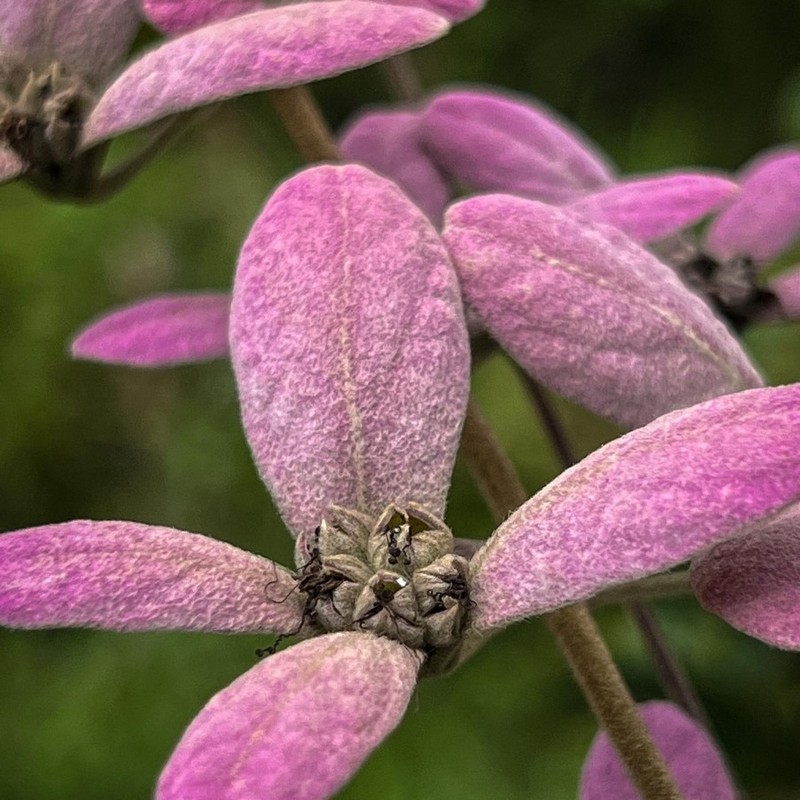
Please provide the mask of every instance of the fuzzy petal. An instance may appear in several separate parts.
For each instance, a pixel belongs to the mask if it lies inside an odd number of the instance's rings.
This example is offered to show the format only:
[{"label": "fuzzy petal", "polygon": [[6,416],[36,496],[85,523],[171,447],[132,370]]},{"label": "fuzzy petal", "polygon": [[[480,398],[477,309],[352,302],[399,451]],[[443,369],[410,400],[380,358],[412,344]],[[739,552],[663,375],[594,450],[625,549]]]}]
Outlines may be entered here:
[{"label": "fuzzy petal", "polygon": [[274,194],[246,239],[236,274],[231,319],[231,343],[246,433],[256,462],[294,534],[313,531],[329,504],[337,504],[377,515],[389,501],[416,501],[441,516],[449,483],[468,392],[469,348],[456,278],[440,239],[424,215],[391,183],[358,165],[312,167],[284,183]]},{"label": "fuzzy petal", "polygon": [[60,61],[71,71],[82,76],[92,85],[99,86],[124,57],[140,24],[136,0],[0,0],[0,52],[16,56],[32,67],[43,67],[54,61]]},{"label": "fuzzy petal", "polygon": [[606,445],[557,478],[514,513],[473,558],[475,615],[479,627],[493,627],[590,597],[604,588],[666,570],[715,544],[759,526],[783,508],[800,500],[800,383],[785,387],[758,389],[726,396],[665,416]]},{"label": "fuzzy petal", "polygon": [[741,192],[734,202],[717,216],[708,231],[705,250],[720,260],[726,260],[735,256],[748,256],[758,263],[768,264],[800,235],[800,149],[786,149],[771,152],[756,159],[745,169],[739,178]]},{"label": "fuzzy petal", "polygon": [[794,507],[769,524],[738,538],[722,543],[693,561],[691,575],[694,591],[703,606],[746,633],[776,646],[788,649],[800,649],[800,511]]},{"label": "fuzzy petal", "polygon": [[625,180],[581,198],[569,205],[570,209],[582,213],[594,220],[612,225],[636,241],[646,243],[671,235],[697,222],[736,193],[739,187],[731,181],[717,175],[688,172]]},{"label": "fuzzy petal", "polygon": [[340,151],[345,159],[360,162],[395,181],[435,224],[440,225],[450,194],[448,182],[421,146],[419,135],[419,117],[418,113],[399,111],[373,111],[362,115],[347,128],[340,141]]},{"label": "fuzzy petal", "polygon": [[770,281],[768,287],[778,298],[785,317],[789,319],[800,319],[800,265],[795,265]]},{"label": "fuzzy petal", "polygon": [[[638,706],[645,723],[675,778],[684,800],[735,800],[737,794],[731,779],[727,773],[723,759],[710,736],[698,723],[673,704],[662,701],[652,701]],[[593,742],[583,769],[579,800],[639,800],[640,796],[626,772],[607,734],[601,731]]]},{"label": "fuzzy petal", "polygon": [[414,689],[419,665],[418,655],[400,643],[366,633],[345,632],[323,636],[300,643],[259,663],[212,699],[190,725],[163,772],[156,793],[156,800],[250,800],[257,797],[273,800],[323,800],[333,795],[357,770],[370,753],[398,725]]},{"label": "fuzzy petal", "polygon": [[272,562],[206,536],[130,522],[75,521],[0,534],[0,625],[25,628],[85,626],[127,631],[169,629],[227,632],[292,632],[300,626],[303,608],[290,572]]},{"label": "fuzzy petal", "polygon": [[11,150],[5,147],[0,146],[0,184],[10,181],[20,175],[27,167],[26,163],[15,153]]},{"label": "fuzzy petal", "polygon": [[482,90],[448,91],[433,99],[424,112],[422,127],[424,145],[446,172],[473,190],[499,190],[513,192],[548,202],[568,202],[611,181],[611,170],[604,158],[579,132],[571,128],[550,110],[526,100]]},{"label": "fuzzy petal", "polygon": [[721,394],[760,385],[760,379],[735,338],[703,302],[682,284],[673,271],[615,229],[592,223],[564,209],[507,195],[478,196],[449,207],[444,236],[458,269],[465,297],[488,331],[534,378],[594,411],[629,427],[644,424],[661,414]]},{"label": "fuzzy petal", "polygon": [[103,94],[90,116],[84,134],[84,146],[181,111],[245,93],[297,85],[336,75],[427,43],[447,33],[448,22],[426,10],[354,0],[338,0],[334,2],[312,2],[286,6],[240,16],[195,30],[152,50],[130,66]]},{"label": "fuzzy petal", "polygon": [[255,11],[264,10],[264,4],[258,0],[143,0],[142,7],[146,18],[155,26],[169,35],[178,35],[205,25]]},{"label": "fuzzy petal", "polygon": [[165,296],[152,298],[107,314],[91,324],[78,335],[71,346],[72,355],[77,358],[108,363],[145,367],[163,366],[202,361],[225,357],[229,354],[228,329],[230,295],[221,293]]}]

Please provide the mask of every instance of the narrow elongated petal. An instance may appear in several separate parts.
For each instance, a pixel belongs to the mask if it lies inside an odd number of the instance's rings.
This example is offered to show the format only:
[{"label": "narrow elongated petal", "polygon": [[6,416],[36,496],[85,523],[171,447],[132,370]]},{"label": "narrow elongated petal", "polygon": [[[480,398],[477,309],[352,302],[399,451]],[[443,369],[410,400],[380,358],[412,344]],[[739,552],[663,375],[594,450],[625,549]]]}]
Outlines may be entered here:
[{"label": "narrow elongated petal", "polygon": [[692,562],[691,580],[695,592],[703,607],[722,617],[736,628],[776,646],[788,649],[800,649],[800,511],[791,509],[777,519],[757,530],[718,545]]},{"label": "narrow elongated petal", "polygon": [[786,318],[791,319],[800,319],[800,265],[796,265],[770,281],[768,288],[777,295]]},{"label": "narrow elongated petal", "polygon": [[84,135],[84,146],[184,110],[245,93],[297,85],[336,75],[430,42],[448,32],[448,21],[426,10],[354,0],[338,0],[334,2],[312,2],[276,8],[237,17],[195,30],[152,50],[130,66],[105,92],[89,117]]},{"label": "narrow elongated petal", "polygon": [[[662,701],[654,701],[638,706],[644,721],[678,785],[684,800],[735,800],[737,794],[732,781],[727,773],[723,759],[710,736],[698,723],[673,704]],[[607,734],[601,731],[593,742],[583,769],[579,800],[639,800],[640,796],[626,772]]]},{"label": "narrow elongated petal", "polygon": [[221,293],[159,296],[112,312],[91,324],[78,335],[71,346],[72,356],[81,359],[134,366],[151,367],[210,360],[229,355],[228,326],[230,295]]},{"label": "narrow elongated petal", "polygon": [[0,0],[0,52],[18,57],[30,66],[41,67],[58,60],[72,72],[82,76],[92,85],[99,86],[125,55],[140,23],[136,0],[8,0]]},{"label": "narrow elongated petal", "polygon": [[325,800],[344,784],[401,719],[415,686],[420,661],[413,651],[398,642],[370,634],[349,632],[325,635],[296,645],[261,662],[213,698],[190,725],[162,774],[156,794],[157,800],[249,800],[254,797],[275,800]]},{"label": "narrow elongated petal", "polygon": [[697,222],[739,191],[735,183],[717,175],[687,172],[660,176],[625,180],[585,196],[569,205],[570,209],[582,213],[594,220],[612,225],[639,243],[648,243],[675,233]]},{"label": "narrow elongated petal", "polygon": [[468,343],[455,274],[438,235],[423,214],[392,183],[357,165],[317,167],[304,171],[280,186],[252,229],[242,251],[235,280],[231,320],[231,342],[245,429],[257,464],[293,533],[313,531],[328,505],[335,504],[377,514],[391,501],[417,501],[437,515],[442,513],[468,394]]},{"label": "narrow elongated petal", "polygon": [[363,114],[347,128],[340,140],[340,151],[345,159],[362,163],[396,182],[436,225],[440,225],[445,207],[451,195],[447,180],[421,146],[419,135],[419,114],[414,112],[394,111],[380,111]]},{"label": "narrow elongated petal", "polygon": [[719,214],[709,228],[705,249],[721,261],[737,256],[748,256],[758,263],[768,263],[789,246],[800,234],[800,149],[787,149],[763,155],[752,162],[739,177],[741,192],[732,204]]},{"label": "narrow elongated petal", "polygon": [[433,99],[423,114],[422,130],[424,145],[444,169],[460,182],[474,190],[498,190],[519,193],[532,198],[555,203],[567,202],[611,181],[611,170],[604,158],[580,133],[571,128],[551,111],[530,101],[484,90],[446,92]]},{"label": "narrow elongated petal", "polygon": [[22,173],[27,167],[26,163],[10,149],[4,147],[0,147],[0,183],[4,183],[13,179]]},{"label": "narrow elongated petal", "polygon": [[258,0],[143,0],[142,7],[146,18],[154,25],[167,34],[176,35],[212,23],[255,11],[264,10],[264,4]]},{"label": "narrow elongated petal", "polygon": [[127,631],[169,629],[227,632],[292,632],[300,626],[303,609],[291,573],[277,564],[214,539],[177,530],[129,522],[75,521],[0,534],[0,625],[25,628],[85,626]]},{"label": "narrow elongated petal", "polygon": [[737,341],[706,305],[680,282],[673,270],[616,230],[595,224],[559,208],[507,195],[486,195],[454,204],[447,212],[444,236],[460,275],[465,297],[487,330],[534,378],[598,413],[627,426],[639,426],[668,411],[724,393],[758,385],[761,381]]},{"label": "narrow elongated petal", "polygon": [[601,448],[547,486],[505,521],[473,559],[475,615],[479,626],[492,627],[587,598],[603,588],[665,570],[732,536],[743,535],[800,498],[800,383],[785,387],[758,389],[721,397],[685,410],[674,412]]}]

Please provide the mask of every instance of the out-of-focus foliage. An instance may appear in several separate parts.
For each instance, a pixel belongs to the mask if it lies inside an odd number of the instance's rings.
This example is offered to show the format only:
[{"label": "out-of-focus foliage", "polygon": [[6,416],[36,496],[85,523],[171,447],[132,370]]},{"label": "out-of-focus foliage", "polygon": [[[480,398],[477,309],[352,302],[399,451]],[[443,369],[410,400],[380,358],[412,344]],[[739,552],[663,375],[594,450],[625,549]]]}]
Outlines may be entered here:
[{"label": "out-of-focus foliage", "polygon": [[[274,183],[300,165],[263,96],[224,105],[151,165],[125,192],[104,206],[84,208],[53,205],[19,185],[0,189],[0,531],[81,517],[140,520],[209,534],[289,563],[291,543],[255,473],[242,435],[231,371],[227,363],[143,372],[69,362],[68,335],[106,308],[161,290],[228,288],[240,242]],[[444,81],[485,81],[534,94],[574,120],[630,173],[689,164],[734,169],[765,145],[800,138],[800,5],[794,2],[749,3],[634,0],[563,4],[549,0],[490,0],[487,10],[414,58],[428,87]],[[0,637],[0,796],[5,800],[143,800],[183,728],[209,697],[253,663],[260,639],[202,635],[2,631]],[[543,625],[536,620],[507,630],[454,675],[422,683],[401,727],[371,759],[341,796],[394,798],[572,798],[595,725]],[[758,800],[787,800],[800,794],[797,753],[800,742],[800,658],[768,648],[735,632],[688,600],[661,603],[656,610],[702,695],[744,787]],[[558,473],[558,466],[507,362],[497,355],[475,372],[475,392],[533,491]],[[605,609],[599,620],[639,700],[660,696],[651,667],[631,624],[620,609]],[[746,341],[772,382],[800,381],[800,324],[752,330]],[[325,82],[316,91],[329,118],[338,125],[364,103],[389,100],[380,67]],[[458,466],[448,520],[460,536],[486,536],[491,523],[463,467]],[[616,433],[581,410],[563,403],[558,407],[580,452],[588,452]]]}]

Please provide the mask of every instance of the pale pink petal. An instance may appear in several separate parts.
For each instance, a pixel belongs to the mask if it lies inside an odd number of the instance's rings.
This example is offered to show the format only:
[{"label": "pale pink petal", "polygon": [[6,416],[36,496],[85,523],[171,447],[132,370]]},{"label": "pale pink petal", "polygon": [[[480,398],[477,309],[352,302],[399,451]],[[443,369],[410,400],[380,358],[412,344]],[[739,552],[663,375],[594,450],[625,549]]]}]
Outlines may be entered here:
[{"label": "pale pink petal", "polygon": [[800,498],[800,384],[785,387],[757,389],[717,398],[689,409],[673,412],[601,448],[544,488],[502,524],[472,562],[475,573],[473,592],[476,620],[481,627],[492,627],[590,597],[603,588],[666,570],[717,543],[750,530]]},{"label": "pale pink petal", "polygon": [[258,0],[142,0],[142,7],[147,20],[167,34],[176,35],[215,22],[243,14],[264,9],[264,4]]},{"label": "pale pink petal", "polygon": [[736,193],[739,187],[730,180],[712,174],[684,172],[643,178],[628,179],[585,196],[570,204],[569,208],[597,221],[613,225],[637,242],[646,243],[668,236],[697,222]]},{"label": "pale pink petal", "polygon": [[13,151],[0,145],[0,183],[4,183],[12,180],[24,172],[27,167],[26,163]]},{"label": "pale pink petal", "polygon": [[316,167],[302,172],[279,187],[255,224],[243,248],[236,275],[231,316],[231,342],[245,428],[257,464],[293,533],[312,532],[330,503],[378,514],[389,501],[422,503],[435,514],[442,514],[468,393],[469,349],[456,277],[439,236],[425,217],[392,183],[357,165]]},{"label": "pale pink petal", "polygon": [[88,120],[84,135],[84,146],[184,110],[245,93],[297,85],[336,75],[427,43],[447,33],[449,23],[441,17],[421,9],[379,4],[362,0],[338,0],[334,2],[311,2],[276,8],[237,17],[192,31],[151,51],[132,64],[102,95]]},{"label": "pale pink petal", "polygon": [[129,522],[76,521],[0,534],[0,625],[25,628],[84,626],[126,631],[168,629],[226,632],[291,632],[298,628],[302,617],[302,605],[291,573],[270,561],[208,537],[172,529]]},{"label": "pale pink petal", "polygon": [[331,634],[305,641],[262,661],[213,698],[190,725],[163,772],[156,793],[156,800],[323,800],[332,796],[356,771],[373,750],[398,724],[414,691],[420,658],[402,643],[365,633],[348,632]]},{"label": "pale pink petal", "polygon": [[71,346],[72,355],[76,358],[130,366],[153,367],[195,362],[225,357],[229,354],[228,329],[230,294],[208,293],[156,297],[109,313],[92,323],[77,336]]},{"label": "pale pink petal", "polygon": [[419,135],[419,116],[416,112],[400,111],[372,111],[359,116],[346,130],[340,140],[339,150],[345,159],[362,163],[396,182],[406,193],[428,216],[437,225],[441,224],[445,207],[450,197],[450,188],[444,176],[421,146]]},{"label": "pale pink petal", "polygon": [[720,544],[692,562],[691,578],[695,593],[704,607],[750,635],[782,648],[800,650],[800,510],[792,508],[775,520],[746,535]]},{"label": "pale pink petal", "polygon": [[718,215],[709,228],[705,249],[718,259],[726,260],[736,256],[748,256],[758,263],[764,264],[771,261],[791,244],[800,234],[800,149],[784,149],[764,154],[753,160],[738,177],[742,190],[733,203]]},{"label": "pale pink petal", "polygon": [[58,60],[70,71],[83,77],[92,85],[99,86],[124,57],[140,24],[140,19],[136,0],[0,0],[0,51],[23,60],[29,67],[42,68]]},{"label": "pale pink petal", "polygon": [[605,159],[583,135],[558,118],[552,111],[525,99],[481,89],[445,92],[433,99],[425,110],[422,126],[423,143],[444,170],[472,190],[503,190],[550,202],[567,202],[611,181],[611,170]]},{"label": "pale pink petal", "polygon": [[790,319],[800,319],[800,265],[795,265],[770,281],[767,288],[777,296],[785,316]]},{"label": "pale pink petal", "polygon": [[[727,771],[722,757],[708,733],[694,720],[673,704],[663,701],[654,701],[638,705],[639,711],[656,744],[663,755],[679,787],[683,800],[735,800],[737,792]],[[606,732],[599,732],[593,743],[583,769],[580,791],[580,800],[640,800],[640,795],[627,774]]]},{"label": "pale pink petal", "polygon": [[614,228],[591,223],[567,210],[507,195],[483,195],[456,204],[447,211],[444,237],[458,269],[465,297],[491,335],[537,380],[592,410],[629,427],[644,424],[662,413],[728,392],[759,385],[761,381],[738,342],[703,301],[682,285],[675,272]]}]

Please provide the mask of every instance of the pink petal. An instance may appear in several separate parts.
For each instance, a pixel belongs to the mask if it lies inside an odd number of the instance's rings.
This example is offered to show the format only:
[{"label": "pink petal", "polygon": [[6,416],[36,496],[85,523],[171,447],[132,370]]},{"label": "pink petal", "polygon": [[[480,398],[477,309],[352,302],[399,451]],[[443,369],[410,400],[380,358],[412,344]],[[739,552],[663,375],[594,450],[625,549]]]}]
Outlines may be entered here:
[{"label": "pink petal", "polygon": [[245,93],[302,84],[361,67],[439,38],[448,31],[448,21],[427,11],[355,0],[338,0],[334,2],[312,2],[281,7],[229,19],[186,34],[150,51],[130,66],[103,94],[88,120],[84,135],[84,146],[184,110]]},{"label": "pink petal", "polygon": [[800,510],[796,507],[788,510],[777,519],[745,535],[718,545],[692,562],[692,584],[699,600],[706,609],[722,617],[736,628],[776,646],[788,649],[800,649]]},{"label": "pink petal", "polygon": [[373,0],[377,2],[390,3],[403,6],[413,6],[427,9],[440,15],[452,22],[459,22],[477,13],[484,7],[486,0]]},{"label": "pink petal", "polygon": [[758,526],[786,506],[800,499],[800,384],[785,387],[757,389],[722,397],[663,417],[601,448],[544,488],[503,523],[471,563],[476,573],[473,594],[478,625],[489,628],[587,598],[604,588],[665,570],[717,543]]},{"label": "pink petal", "polygon": [[706,251],[722,260],[726,260],[735,256],[748,256],[758,263],[768,263],[786,249],[800,234],[800,149],[785,149],[764,154],[752,161],[739,176],[741,192],[734,202],[718,215],[710,227],[707,236]]},{"label": "pink petal", "polygon": [[486,195],[452,205],[447,213],[444,237],[458,269],[465,297],[489,332],[534,378],[594,411],[627,426],[641,425],[668,411],[725,393],[758,385],[761,381],[736,339],[703,302],[680,282],[673,270],[616,230],[589,222],[563,209],[507,195]]},{"label": "pink petal", "polygon": [[99,86],[124,57],[140,24],[140,19],[135,0],[28,0],[0,0],[0,50],[5,55],[17,56],[30,66],[41,67],[59,60],[72,72],[82,76],[91,84]]},{"label": "pink petal", "polygon": [[24,172],[27,167],[26,163],[15,153],[10,149],[0,146],[0,183],[4,183],[12,180]]},{"label": "pink petal", "polygon": [[219,541],[195,534],[130,522],[75,521],[0,534],[0,625],[25,628],[85,626],[127,631],[169,629],[227,632],[294,632],[302,618],[302,605],[291,574],[277,564]]},{"label": "pink petal", "polygon": [[345,159],[362,163],[396,182],[436,225],[440,225],[450,194],[450,188],[446,179],[421,146],[419,135],[419,115],[413,112],[393,111],[373,112],[361,115],[350,125],[340,139],[340,152]]},{"label": "pink petal", "polygon": [[172,35],[177,35],[202,26],[243,14],[264,9],[264,4],[258,0],[142,0],[143,11],[148,21],[166,33]]},{"label": "pink petal", "polygon": [[[684,800],[736,800],[737,792],[728,774],[722,757],[708,733],[694,720],[673,704],[662,701],[653,701],[639,705],[640,713],[674,776]],[[607,734],[601,731],[595,738],[584,765],[581,781],[580,800],[638,800],[640,795],[627,775]]]},{"label": "pink petal", "polygon": [[476,91],[449,91],[438,96],[428,105],[423,117],[422,130],[424,145],[442,167],[460,182],[475,190],[499,190],[513,192],[549,202],[567,202],[611,181],[611,169],[604,158],[582,134],[557,117],[552,111],[530,101],[480,89]]},{"label": "pink petal", "polygon": [[230,294],[208,293],[156,297],[106,314],[83,330],[72,343],[71,350],[73,356],[80,359],[133,366],[162,366],[203,361],[227,356],[229,352],[228,337]]},{"label": "pink petal", "polygon": [[415,686],[419,660],[413,651],[398,642],[366,633],[349,632],[326,635],[305,641],[262,661],[217,695],[204,708],[189,727],[162,774],[156,794],[157,800],[250,800],[263,797],[272,800],[323,800],[332,796],[400,721]]},{"label": "pink petal", "polygon": [[568,206],[571,210],[582,213],[594,220],[613,225],[637,242],[646,243],[665,237],[697,222],[737,192],[737,184],[716,175],[686,172],[646,178],[628,179],[580,198]]},{"label": "pink petal", "polygon": [[767,288],[776,294],[780,302],[781,307],[786,317],[790,319],[800,319],[800,265],[796,265],[771,280]]},{"label": "pink petal", "polygon": [[358,165],[312,167],[281,185],[256,222],[242,250],[235,282],[231,321],[231,343],[246,432],[257,464],[293,532],[312,531],[330,503],[378,514],[389,501],[417,501],[439,515],[443,509],[468,394],[469,352],[457,280],[443,245],[429,222],[395,185]]}]

